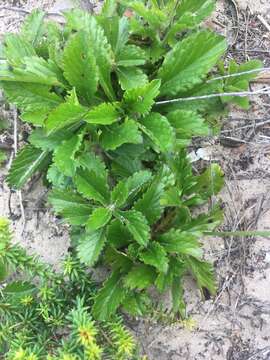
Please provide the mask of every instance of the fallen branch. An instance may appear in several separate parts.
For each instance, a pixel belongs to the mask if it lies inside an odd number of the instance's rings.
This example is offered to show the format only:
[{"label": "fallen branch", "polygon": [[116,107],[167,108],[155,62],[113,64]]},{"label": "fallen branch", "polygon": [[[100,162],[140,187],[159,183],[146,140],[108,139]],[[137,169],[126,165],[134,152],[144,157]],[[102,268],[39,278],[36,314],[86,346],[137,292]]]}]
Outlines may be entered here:
[{"label": "fallen branch", "polygon": [[167,100],[156,102],[156,105],[163,105],[173,103],[189,101],[201,100],[214,98],[219,97],[240,97],[253,96],[263,94],[269,94],[270,92],[270,87],[265,87],[267,88],[257,90],[255,91],[235,92],[230,92],[218,93],[206,95],[196,96],[183,98],[179,98],[168,100]]},{"label": "fallen branch", "polygon": [[[240,127],[229,129],[223,130],[222,129],[221,134],[225,133],[234,132],[232,131],[237,131],[250,128],[255,128],[262,127],[262,126],[270,124],[270,120],[267,120],[263,121],[256,123],[251,124],[242,126]],[[237,119],[233,119],[231,120],[235,120]]]},{"label": "fallen branch", "polygon": [[[4,6],[0,6],[0,11],[3,10],[15,12],[21,13],[25,15],[27,15],[31,13],[33,11],[16,7]],[[63,17],[64,15],[62,13],[58,12],[46,12],[45,15],[48,16],[59,16]]]}]

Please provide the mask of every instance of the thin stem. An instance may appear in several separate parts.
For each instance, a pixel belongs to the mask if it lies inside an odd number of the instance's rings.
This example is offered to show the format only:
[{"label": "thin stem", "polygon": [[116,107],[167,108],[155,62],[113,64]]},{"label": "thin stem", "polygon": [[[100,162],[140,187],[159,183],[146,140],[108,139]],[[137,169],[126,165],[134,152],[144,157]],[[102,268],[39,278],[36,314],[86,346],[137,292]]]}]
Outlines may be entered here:
[{"label": "thin stem", "polygon": [[[14,149],[14,153],[15,157],[16,157],[18,150],[18,116],[17,111],[18,110],[14,109]],[[17,190],[16,192],[18,196],[19,200],[20,207],[22,220],[22,226],[21,235],[23,235],[24,230],[26,221],[24,208],[23,203],[22,193],[21,190]]]},{"label": "thin stem", "polygon": [[229,78],[238,77],[244,75],[255,73],[264,72],[270,71],[270,67],[266,67],[266,68],[253,69],[251,70],[235,73],[223,76],[216,77],[208,80],[206,83],[210,83],[219,80],[221,80]]},{"label": "thin stem", "polygon": [[266,87],[266,88],[254,91],[236,92],[218,93],[206,95],[197,96],[182,98],[170,99],[172,100],[167,100],[156,102],[156,105],[163,105],[172,103],[183,102],[188,101],[201,100],[219,97],[232,97],[230,96],[238,97],[242,97],[258,95],[263,94],[269,94],[270,88],[270,87]]},{"label": "thin stem", "polygon": [[255,231],[224,231],[220,232],[216,231],[212,232],[204,232],[204,235],[209,236],[217,236],[221,237],[236,236],[244,237],[255,236],[267,237],[270,238],[270,231],[259,231],[253,230]]},{"label": "thin stem", "polygon": [[[256,128],[261,127],[265,125],[270,124],[270,120],[266,120],[261,122],[260,122],[247,125],[235,128],[224,130],[221,131],[221,134],[228,133],[233,132],[231,131],[235,131],[251,128]],[[233,119],[231,120],[235,120],[237,119]]]}]

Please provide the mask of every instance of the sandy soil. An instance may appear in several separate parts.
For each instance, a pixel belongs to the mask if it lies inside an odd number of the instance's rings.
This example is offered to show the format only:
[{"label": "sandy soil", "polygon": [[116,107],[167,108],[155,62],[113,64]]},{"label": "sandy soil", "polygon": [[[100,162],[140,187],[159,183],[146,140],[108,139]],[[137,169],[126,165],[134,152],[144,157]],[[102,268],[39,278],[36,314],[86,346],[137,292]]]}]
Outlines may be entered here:
[{"label": "sandy soil", "polygon": [[[202,302],[191,280],[187,278],[187,289],[185,293],[190,317],[187,322],[170,324],[160,320],[128,320],[130,327],[138,337],[142,350],[150,360],[265,360],[270,358],[270,240],[262,238],[237,238],[232,237],[225,239],[205,239],[206,256],[215,261],[219,290],[217,298]],[[222,197],[226,211],[226,218],[224,229],[241,230],[253,229],[270,230],[270,133],[269,120],[270,98],[265,96],[253,98],[251,108],[247,113],[232,109],[229,118],[224,120],[224,126],[220,137],[195,143],[191,150],[202,164],[212,161],[218,161],[226,172],[226,185]],[[23,192],[23,197],[26,219],[25,225],[21,219],[17,193],[10,194],[3,181],[6,170],[2,170],[0,176],[0,214],[10,216],[13,221],[16,238],[31,252],[37,252],[48,262],[57,265],[69,246],[67,230],[52,214],[45,209],[46,191],[39,182],[30,184]],[[218,31],[227,36],[230,47],[228,58],[235,58],[240,61],[256,58],[263,59],[265,67],[270,65],[269,47],[270,43],[270,33],[257,17],[258,12],[270,23],[270,0],[219,0],[218,11],[209,23]],[[71,4],[71,0],[2,0],[1,5],[18,6],[28,9],[39,7],[52,11],[59,11]],[[0,12],[0,35],[8,31],[16,31],[23,18],[22,14],[4,10]],[[261,81],[270,82],[266,75]],[[83,6],[89,5],[89,1],[84,1]],[[264,86],[256,83],[251,87]],[[165,303],[170,301],[169,297]]]},{"label": "sandy soil", "polygon": [[269,0],[237,0],[236,2],[238,6],[239,4],[240,9],[245,10],[248,6],[253,13],[260,13],[270,16],[270,5]]}]

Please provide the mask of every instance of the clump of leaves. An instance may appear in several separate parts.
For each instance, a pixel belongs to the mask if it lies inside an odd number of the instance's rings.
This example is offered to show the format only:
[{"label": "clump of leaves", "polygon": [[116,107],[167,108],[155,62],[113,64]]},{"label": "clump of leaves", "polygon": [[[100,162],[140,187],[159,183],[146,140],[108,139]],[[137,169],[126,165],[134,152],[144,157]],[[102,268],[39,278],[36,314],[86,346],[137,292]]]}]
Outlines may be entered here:
[{"label": "clump of leaves", "polygon": [[219,117],[226,111],[228,102],[235,102],[246,108],[249,101],[245,98],[216,96],[203,99],[195,99],[199,95],[247,90],[254,73],[243,74],[229,78],[225,75],[262,67],[255,60],[240,66],[232,62],[226,69],[221,60],[226,51],[226,42],[223,37],[202,27],[201,23],[214,9],[214,0],[119,1],[107,0],[100,15],[91,15],[79,10],[73,10],[64,14],[66,21],[64,27],[52,22],[44,22],[44,14],[38,10],[29,16],[19,35],[9,34],[4,39],[5,62],[1,65],[0,81],[8,100],[19,107],[21,120],[30,123],[33,128],[28,141],[15,160],[7,179],[11,186],[21,188],[36,171],[44,171],[48,185],[52,187],[49,199],[55,210],[71,226],[72,240],[80,261],[88,266],[107,265],[112,273],[96,296],[93,311],[95,318],[102,320],[107,319],[121,306],[134,315],[143,314],[150,300],[147,290],[154,285],[159,292],[171,289],[173,302],[172,312],[185,316],[185,305],[181,283],[184,275],[190,273],[195,278],[202,293],[215,294],[215,283],[211,264],[203,260],[201,240],[203,235],[211,233],[222,221],[222,212],[218,206],[199,216],[194,216],[194,209],[205,203],[223,187],[223,174],[218,165],[214,164],[200,174],[194,175],[185,148],[194,136],[205,136],[217,131]]},{"label": "clump of leaves", "polygon": [[[62,272],[56,273],[50,267],[43,264],[36,258],[28,255],[20,246],[11,244],[11,234],[9,228],[9,223],[5,218],[0,218],[0,279],[1,283],[0,302],[0,350],[1,358],[24,360],[70,360],[89,359],[93,360],[106,359],[117,359],[122,360],[139,359],[136,355],[136,346],[134,340],[129,332],[122,323],[121,318],[117,317],[106,323],[94,321],[91,313],[93,301],[97,288],[96,284],[91,280],[91,276],[75,257],[69,256],[64,260]],[[16,273],[15,279],[11,280],[12,273]]]}]

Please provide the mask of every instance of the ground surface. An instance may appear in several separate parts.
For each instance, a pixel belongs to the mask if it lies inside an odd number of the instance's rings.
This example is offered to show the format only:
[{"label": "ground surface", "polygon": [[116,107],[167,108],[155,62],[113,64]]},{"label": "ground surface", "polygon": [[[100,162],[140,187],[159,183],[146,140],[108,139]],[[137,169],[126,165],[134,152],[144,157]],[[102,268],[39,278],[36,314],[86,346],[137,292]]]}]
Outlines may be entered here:
[{"label": "ground surface", "polygon": [[[150,360],[266,360],[270,358],[270,240],[262,238],[230,238],[223,240],[217,239],[205,240],[206,255],[215,261],[219,285],[218,297],[202,303],[192,282],[187,279],[186,297],[189,303],[188,310],[191,320],[185,324],[171,324],[150,320],[130,322],[130,326],[137,335],[143,351]],[[229,118],[225,120],[221,137],[194,144],[191,150],[200,162],[218,161],[225,171],[226,183],[222,198],[226,209],[226,218],[225,229],[240,230],[254,229],[270,230],[270,98],[266,96],[252,98],[252,106],[248,112],[240,112],[232,109]],[[59,224],[52,214],[45,209],[46,190],[36,182],[29,185],[22,193],[26,221],[22,220],[18,198],[19,194],[10,194],[3,181],[6,170],[0,173],[0,214],[9,216],[13,220],[16,236],[31,252],[35,251],[52,264],[57,265],[68,247],[67,229]],[[210,26],[227,36],[230,46],[228,57],[241,61],[256,58],[263,60],[265,66],[270,66],[270,32],[266,25],[270,23],[270,0],[219,0],[217,13],[209,22]],[[2,0],[0,6],[14,6],[30,10],[35,7],[41,8],[51,11],[59,11],[71,4],[71,0]],[[15,31],[23,18],[23,14],[6,10],[0,10],[0,36],[7,31]],[[252,89],[269,83],[270,77],[266,72],[257,83],[252,84]],[[2,113],[10,118],[11,113],[2,108]],[[6,134],[6,142],[12,144],[12,140]],[[85,0],[82,5],[88,7],[90,2]]]}]

